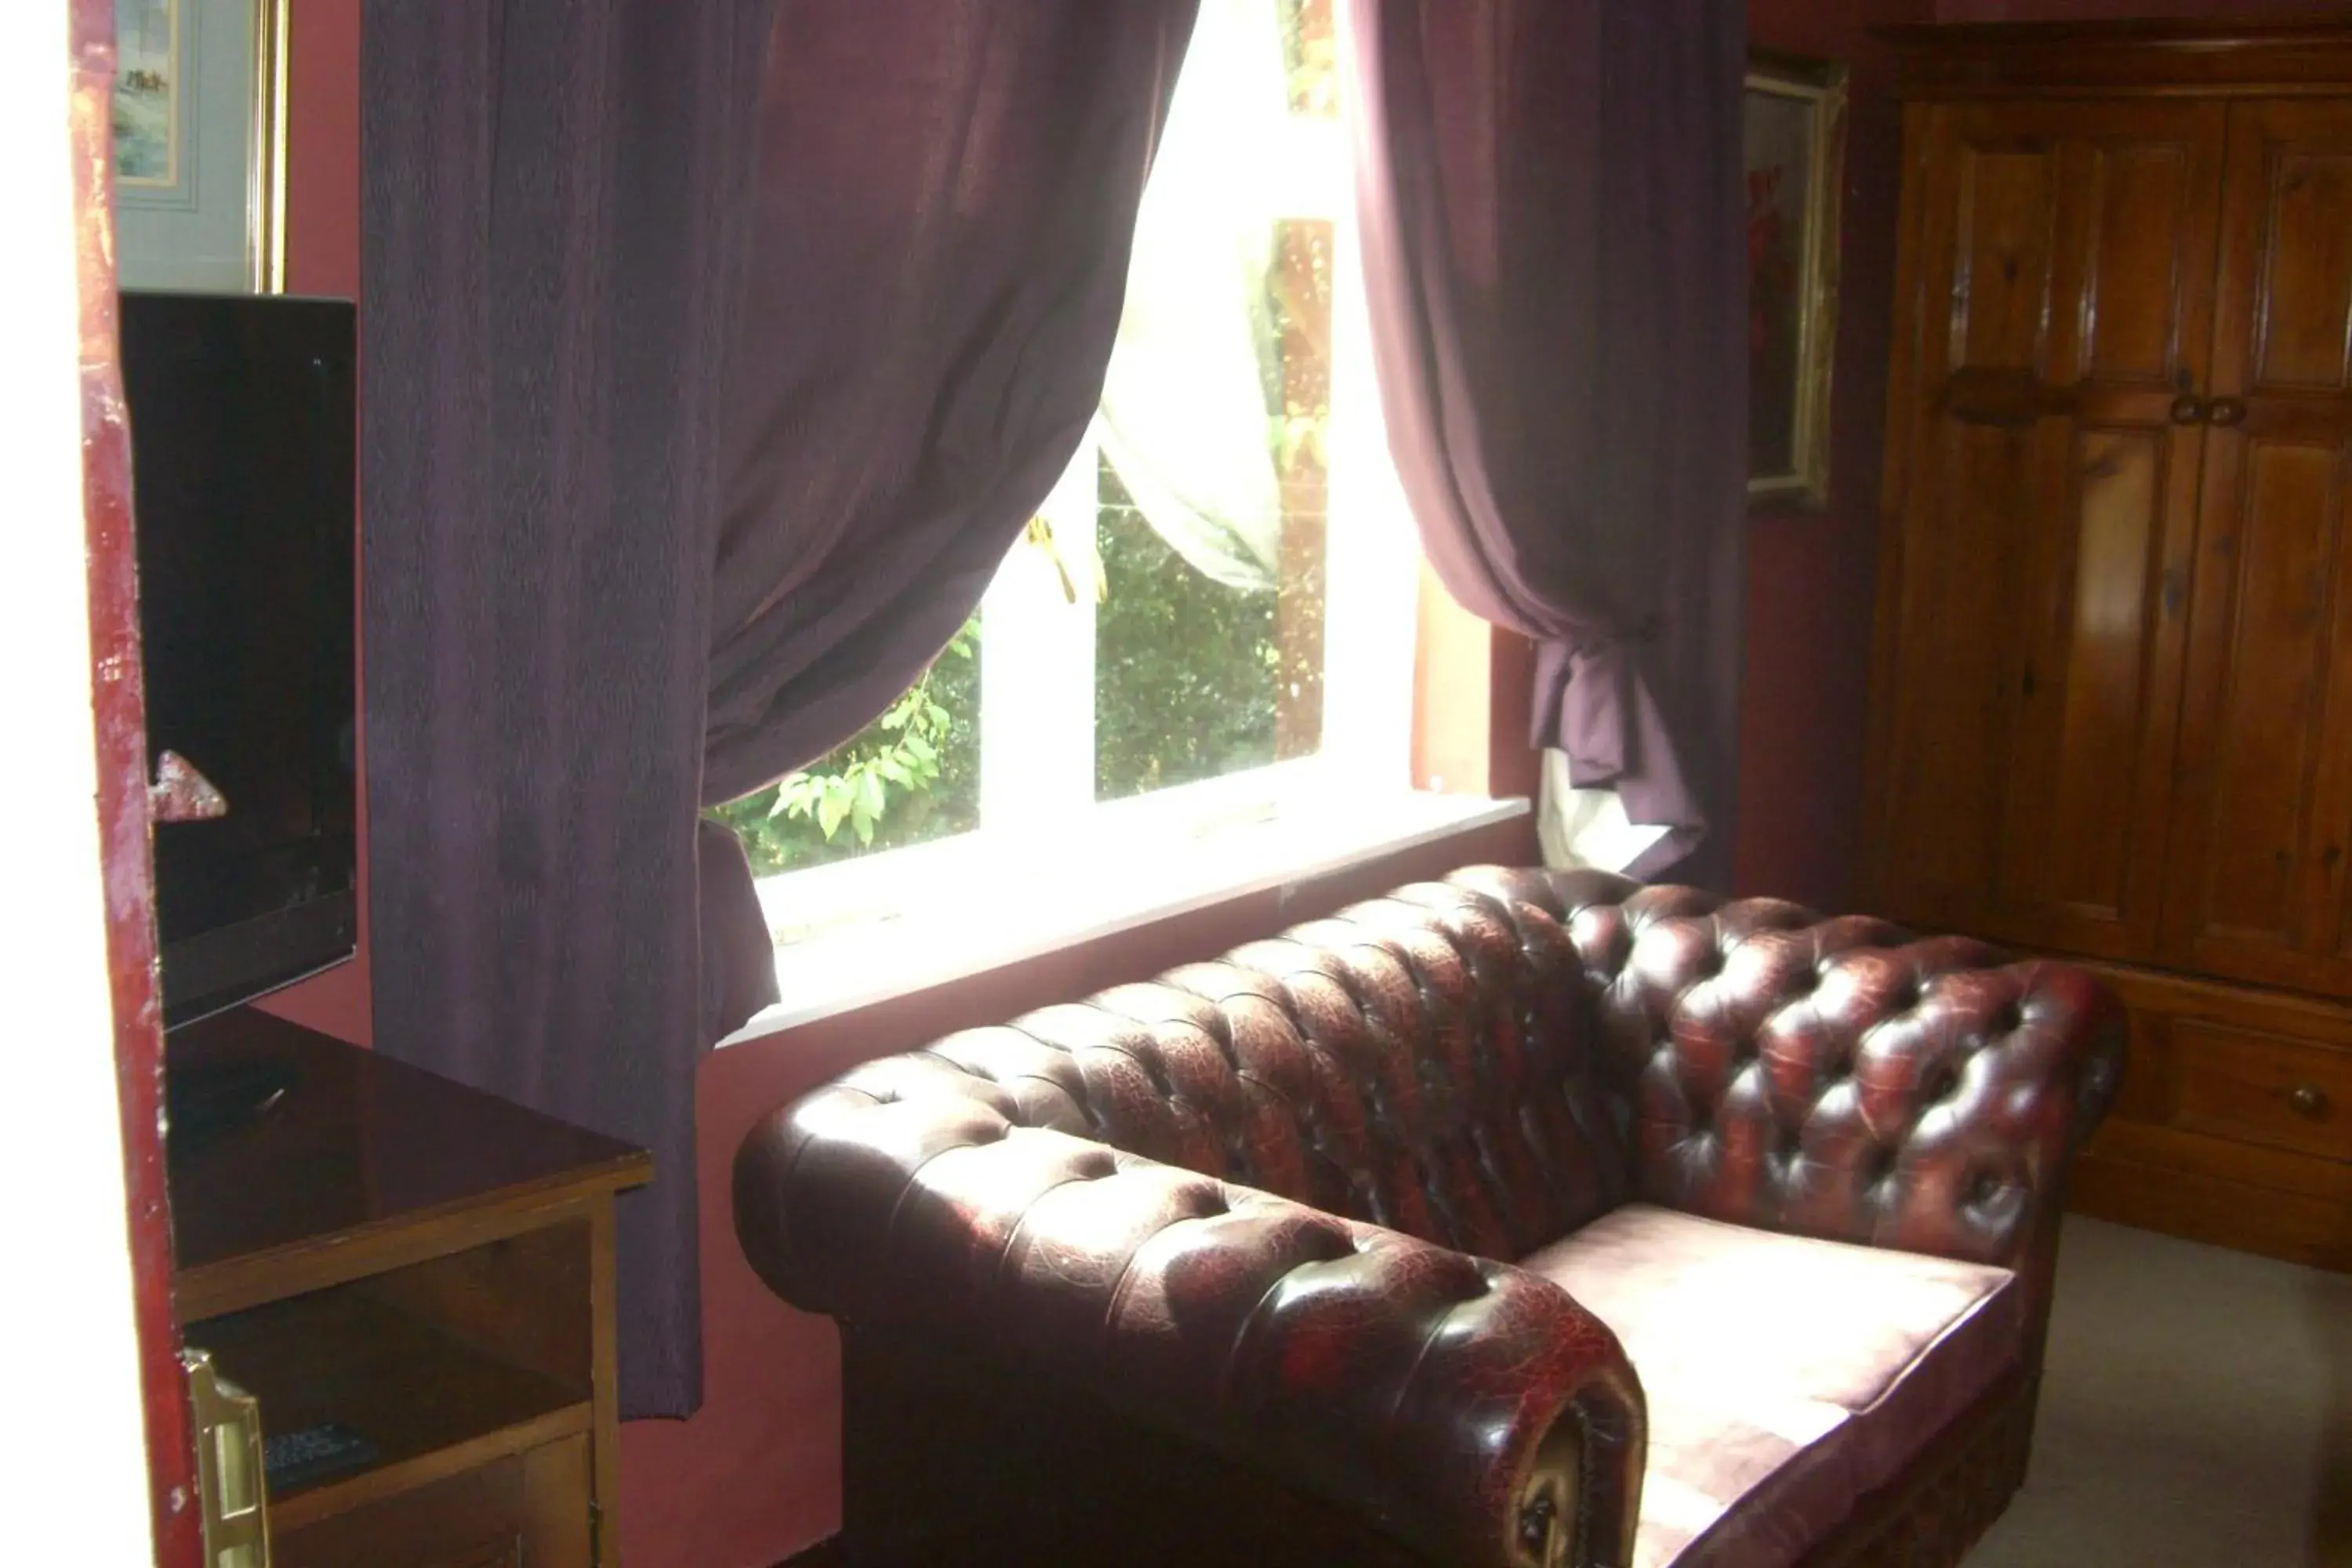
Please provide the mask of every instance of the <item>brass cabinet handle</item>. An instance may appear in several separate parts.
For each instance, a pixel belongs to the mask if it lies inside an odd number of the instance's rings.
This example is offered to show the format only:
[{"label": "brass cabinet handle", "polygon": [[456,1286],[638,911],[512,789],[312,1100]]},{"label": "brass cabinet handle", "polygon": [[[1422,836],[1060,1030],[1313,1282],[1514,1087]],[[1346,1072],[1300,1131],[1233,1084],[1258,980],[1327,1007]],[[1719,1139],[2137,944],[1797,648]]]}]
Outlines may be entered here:
[{"label": "brass cabinet handle", "polygon": [[2214,426],[2233,426],[2242,423],[2247,416],[2248,407],[2243,399],[2232,396],[2223,396],[2213,399],[2210,405],[2209,419]]},{"label": "brass cabinet handle", "polygon": [[2192,425],[2201,422],[2206,417],[2207,410],[2204,401],[2191,394],[2184,394],[2175,399],[2170,407],[2170,420],[2177,425]]},{"label": "brass cabinet handle", "polygon": [[2298,1114],[2315,1120],[2324,1115],[2327,1105],[2327,1098],[2319,1089],[2309,1085],[2301,1085],[2294,1088],[2288,1096],[2289,1104]]}]

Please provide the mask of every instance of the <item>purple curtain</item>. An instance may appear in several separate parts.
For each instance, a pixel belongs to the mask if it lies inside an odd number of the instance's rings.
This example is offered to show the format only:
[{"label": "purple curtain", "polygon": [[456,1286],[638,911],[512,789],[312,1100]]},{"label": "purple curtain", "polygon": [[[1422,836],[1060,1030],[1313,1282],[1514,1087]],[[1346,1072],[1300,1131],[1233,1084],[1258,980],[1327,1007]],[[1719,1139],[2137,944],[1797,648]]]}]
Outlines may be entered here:
[{"label": "purple curtain", "polygon": [[719,804],[761,787],[856,733],[905,689],[972,611],[993,572],[1076,450],[1096,406],[1120,313],[1136,208],[1198,0],[781,0],[780,47],[769,66],[747,307],[729,372],[728,479],[715,588],[706,801]]},{"label": "purple curtain", "polygon": [[684,1413],[699,1399],[692,1068],[706,1029],[698,964],[697,844],[712,515],[719,494],[720,363],[731,335],[768,9],[765,0],[370,1],[363,15],[362,483],[372,949],[377,1048],[654,1151],[656,1181],[621,1204],[624,1413]]},{"label": "purple curtain", "polygon": [[[727,370],[726,487],[713,592],[705,804],[734,800],[814,760],[861,730],[909,684],[976,607],[995,569],[1070,460],[1097,406],[1121,310],[1136,210],[1199,0],[782,0],[760,124],[761,161],[742,321]],[[742,856],[730,838],[705,853],[706,982],[729,1028],[773,995],[772,956]]]},{"label": "purple curtain", "polygon": [[1691,880],[1727,881],[1744,576],[1746,250],[1740,157],[1746,20],[1741,0],[1349,0],[1342,33],[1354,94],[1360,214],[1378,370],[1391,446],[1434,570],[1465,607],[1540,642],[1532,740],[1565,750],[1576,785],[1616,789],[1632,821],[1670,829],[1630,871],[1648,876],[1681,860]]},{"label": "purple curtain", "polygon": [[656,1182],[622,1205],[622,1400],[625,1415],[689,1414],[701,1393],[692,1094],[698,1052],[773,993],[772,951],[739,847],[695,814],[812,761],[877,715],[951,636],[1077,444],[1097,396],[1118,321],[1134,210],[1197,0],[368,0],[363,71],[363,484],[372,933],[378,1048],[655,1150]]}]

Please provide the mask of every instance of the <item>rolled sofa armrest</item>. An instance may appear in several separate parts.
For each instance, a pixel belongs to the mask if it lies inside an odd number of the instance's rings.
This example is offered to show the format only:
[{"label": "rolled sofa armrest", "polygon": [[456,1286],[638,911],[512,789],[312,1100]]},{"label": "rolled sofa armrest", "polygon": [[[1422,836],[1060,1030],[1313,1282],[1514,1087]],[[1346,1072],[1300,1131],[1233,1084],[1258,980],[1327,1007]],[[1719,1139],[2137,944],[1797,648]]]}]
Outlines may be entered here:
[{"label": "rolled sofa armrest", "polygon": [[1644,885],[1600,872],[1488,868],[1460,870],[1427,897],[1486,894],[1510,910],[1526,941],[1556,940],[1555,927],[1576,947],[1596,1012],[1605,1070],[1629,1118],[1636,1191],[1646,1200],[1725,1221],[2019,1268],[2053,1232],[2072,1157],[2114,1101],[2125,1062],[2125,1017],[2115,996],[2089,973],[2061,962],[2021,959],[1966,937],[1925,938],[1870,917],[1827,918],[1781,900],[1728,900],[1691,888]]},{"label": "rolled sofa armrest", "polygon": [[1639,1384],[1613,1332],[1555,1285],[1530,1274],[1111,1148],[1060,1130],[1017,1123],[1015,1096],[940,1058],[922,1053],[875,1062],[761,1122],[740,1148],[734,1170],[735,1220],[747,1257],[777,1294],[807,1310],[938,1334],[1021,1371],[1090,1394],[1128,1418],[1189,1439],[1355,1513],[1433,1562],[1511,1568],[1630,1564],[1644,1457],[1645,1413]]}]

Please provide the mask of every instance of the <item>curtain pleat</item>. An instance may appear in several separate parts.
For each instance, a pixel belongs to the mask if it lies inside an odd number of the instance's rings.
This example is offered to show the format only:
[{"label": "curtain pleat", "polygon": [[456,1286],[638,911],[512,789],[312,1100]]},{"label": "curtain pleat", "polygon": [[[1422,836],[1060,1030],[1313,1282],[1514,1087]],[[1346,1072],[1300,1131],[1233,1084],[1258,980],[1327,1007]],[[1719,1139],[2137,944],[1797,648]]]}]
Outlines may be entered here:
[{"label": "curtain pleat", "polygon": [[814,760],[878,715],[959,627],[1093,418],[1118,318],[1136,211],[1196,0],[367,0],[362,71],[362,491],[372,944],[378,1048],[655,1152],[655,1183],[620,1205],[623,1414],[686,1415],[700,1400],[694,1073],[701,1050],[774,994],[772,952],[740,847],[696,814]]}]

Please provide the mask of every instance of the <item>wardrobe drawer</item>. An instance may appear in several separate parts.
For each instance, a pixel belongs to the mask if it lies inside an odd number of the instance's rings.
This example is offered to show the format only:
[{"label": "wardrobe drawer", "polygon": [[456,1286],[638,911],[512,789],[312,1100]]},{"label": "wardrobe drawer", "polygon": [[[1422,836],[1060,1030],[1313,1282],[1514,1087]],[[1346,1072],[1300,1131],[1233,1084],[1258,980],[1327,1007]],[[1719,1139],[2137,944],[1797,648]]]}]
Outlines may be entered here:
[{"label": "wardrobe drawer", "polygon": [[2106,965],[2088,965],[2117,991],[2130,1015],[2130,1057],[2116,1114],[2120,1120],[2339,1161],[2352,1161],[2352,1008],[2295,996]]},{"label": "wardrobe drawer", "polygon": [[2352,1159],[2352,1055],[2200,1019],[2182,1018],[2172,1024],[2176,1100],[2172,1124],[2183,1129],[2342,1159]]}]

